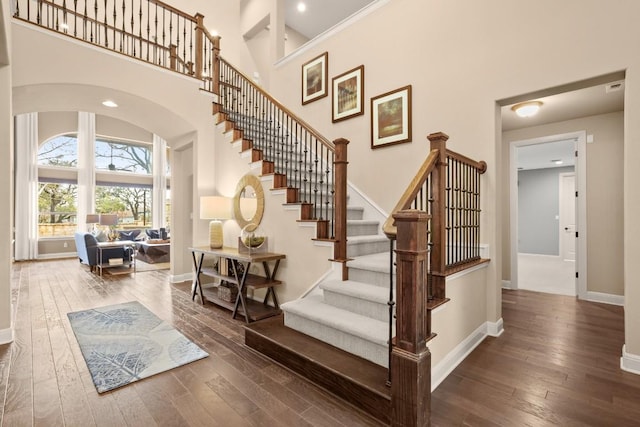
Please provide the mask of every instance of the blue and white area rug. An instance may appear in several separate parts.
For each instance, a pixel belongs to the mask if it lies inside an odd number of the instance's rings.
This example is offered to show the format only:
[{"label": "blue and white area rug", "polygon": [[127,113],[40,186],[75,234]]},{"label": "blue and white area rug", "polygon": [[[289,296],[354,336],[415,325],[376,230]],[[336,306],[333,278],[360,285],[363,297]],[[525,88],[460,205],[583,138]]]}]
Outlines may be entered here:
[{"label": "blue and white area rug", "polygon": [[167,323],[161,320],[137,301],[70,313],[67,314],[98,393],[102,393],[179,366],[207,357],[209,355]]}]

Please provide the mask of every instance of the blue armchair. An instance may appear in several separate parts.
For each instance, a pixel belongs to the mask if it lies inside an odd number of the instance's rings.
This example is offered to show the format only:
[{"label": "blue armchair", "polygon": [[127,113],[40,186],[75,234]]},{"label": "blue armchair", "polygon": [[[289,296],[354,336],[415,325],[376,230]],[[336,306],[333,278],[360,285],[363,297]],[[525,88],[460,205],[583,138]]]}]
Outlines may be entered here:
[{"label": "blue armchair", "polygon": [[[75,232],[75,240],[78,257],[81,263],[89,266],[91,271],[93,271],[98,263],[98,249],[97,251],[98,242],[96,238],[92,233],[86,232]],[[132,252],[127,248],[116,247],[118,248],[105,248],[102,252],[102,262],[107,263],[109,259],[116,258],[124,259],[122,261],[131,261]]]}]

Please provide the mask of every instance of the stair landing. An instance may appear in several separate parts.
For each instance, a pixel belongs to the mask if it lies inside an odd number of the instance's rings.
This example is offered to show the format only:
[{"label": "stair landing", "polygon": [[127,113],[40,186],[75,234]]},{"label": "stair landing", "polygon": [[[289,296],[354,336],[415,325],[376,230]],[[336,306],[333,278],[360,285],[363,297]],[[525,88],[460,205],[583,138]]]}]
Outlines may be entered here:
[{"label": "stair landing", "polygon": [[390,423],[390,390],[386,385],[388,373],[387,369],[285,326],[281,315],[245,326],[245,344],[279,363],[360,409],[377,419],[386,423]]}]

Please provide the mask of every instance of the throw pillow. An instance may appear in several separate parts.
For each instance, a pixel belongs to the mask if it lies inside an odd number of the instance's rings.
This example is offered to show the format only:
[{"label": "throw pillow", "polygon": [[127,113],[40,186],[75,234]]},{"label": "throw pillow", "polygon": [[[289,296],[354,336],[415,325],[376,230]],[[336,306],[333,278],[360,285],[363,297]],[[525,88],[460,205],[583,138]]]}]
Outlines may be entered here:
[{"label": "throw pillow", "polygon": [[146,229],[145,231],[149,239],[160,239],[160,235],[159,230],[155,229]]},{"label": "throw pillow", "polygon": [[108,241],[108,237],[106,232],[103,230],[98,230],[96,234],[95,235],[96,240],[99,242],[104,242]]},{"label": "throw pillow", "polygon": [[140,233],[140,230],[119,230],[119,240],[127,240],[134,241]]}]

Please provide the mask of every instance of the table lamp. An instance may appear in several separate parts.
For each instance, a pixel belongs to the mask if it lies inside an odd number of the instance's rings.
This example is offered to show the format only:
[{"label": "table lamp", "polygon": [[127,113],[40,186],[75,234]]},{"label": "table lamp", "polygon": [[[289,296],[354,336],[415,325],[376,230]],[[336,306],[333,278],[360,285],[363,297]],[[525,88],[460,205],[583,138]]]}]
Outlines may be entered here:
[{"label": "table lamp", "polygon": [[91,225],[90,231],[93,231],[95,228],[95,224],[98,223],[99,223],[99,215],[97,214],[87,214],[86,217],[86,221],[85,221],[87,225]]},{"label": "table lamp", "polygon": [[115,236],[114,229],[118,222],[118,218],[117,214],[100,214],[99,219],[99,225],[109,226],[109,232],[108,234],[109,240],[115,240]]},{"label": "table lamp", "polygon": [[210,247],[216,249],[223,247],[223,231],[222,220],[231,219],[231,200],[232,199],[220,196],[202,196],[200,199],[200,218],[211,220],[209,224],[209,233]]}]

